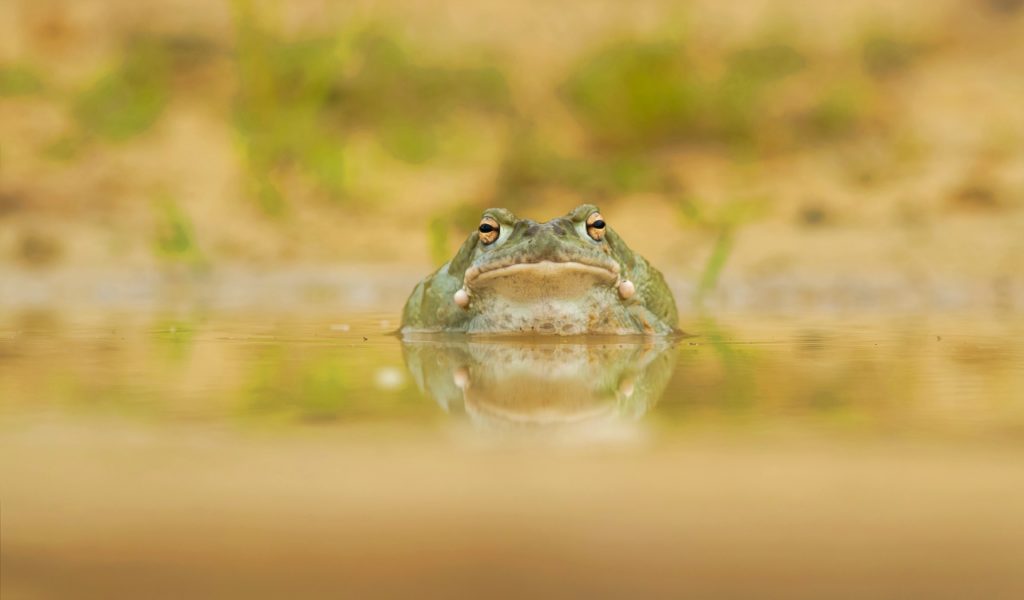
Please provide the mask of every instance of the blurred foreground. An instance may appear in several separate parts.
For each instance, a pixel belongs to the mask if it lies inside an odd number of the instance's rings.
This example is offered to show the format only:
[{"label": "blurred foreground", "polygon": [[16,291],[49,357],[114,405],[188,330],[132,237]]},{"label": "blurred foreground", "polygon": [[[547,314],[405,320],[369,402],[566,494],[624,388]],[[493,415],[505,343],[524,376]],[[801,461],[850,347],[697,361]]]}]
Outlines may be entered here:
[{"label": "blurred foreground", "polygon": [[4,485],[2,562],[4,598],[334,595],[492,597],[569,594],[730,597],[1015,597],[1024,592],[1024,369],[1024,321],[938,317],[865,320],[736,318],[694,320],[690,336],[671,344],[638,341],[402,342],[390,334],[395,314],[351,314],[349,319],[273,314],[35,313],[0,322],[0,472]]}]

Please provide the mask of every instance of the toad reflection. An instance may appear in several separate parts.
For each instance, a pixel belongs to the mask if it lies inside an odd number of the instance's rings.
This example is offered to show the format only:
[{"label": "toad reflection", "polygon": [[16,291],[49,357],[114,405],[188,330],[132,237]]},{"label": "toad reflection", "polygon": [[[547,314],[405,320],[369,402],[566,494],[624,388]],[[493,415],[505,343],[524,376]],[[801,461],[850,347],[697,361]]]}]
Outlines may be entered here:
[{"label": "toad reflection", "polygon": [[604,343],[589,340],[576,342],[452,340],[406,340],[403,344],[406,365],[419,388],[448,412],[463,411],[476,425],[488,428],[549,428],[614,422],[619,423],[636,421],[658,402],[672,374],[675,343],[666,340],[629,343],[619,341]]}]

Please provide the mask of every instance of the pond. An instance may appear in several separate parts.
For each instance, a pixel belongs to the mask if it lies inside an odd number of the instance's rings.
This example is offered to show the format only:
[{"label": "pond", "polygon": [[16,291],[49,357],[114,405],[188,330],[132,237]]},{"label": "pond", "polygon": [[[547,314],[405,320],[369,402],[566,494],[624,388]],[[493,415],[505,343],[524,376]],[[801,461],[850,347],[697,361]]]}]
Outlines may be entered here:
[{"label": "pond", "polygon": [[769,592],[801,597],[1012,597],[1024,590],[1024,318],[995,314],[683,316],[688,336],[675,340],[398,338],[396,313],[300,311],[100,310],[23,309],[0,312],[0,463],[4,587],[17,597],[368,595],[521,596],[538,594],[747,596]]}]

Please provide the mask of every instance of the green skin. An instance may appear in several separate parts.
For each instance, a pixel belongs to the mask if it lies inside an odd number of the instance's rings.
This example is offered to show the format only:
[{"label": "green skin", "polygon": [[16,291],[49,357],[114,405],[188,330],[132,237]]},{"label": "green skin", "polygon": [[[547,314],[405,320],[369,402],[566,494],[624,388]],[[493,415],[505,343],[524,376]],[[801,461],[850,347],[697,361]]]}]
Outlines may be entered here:
[{"label": "green skin", "polygon": [[[506,209],[489,209],[482,214],[500,223],[499,239],[486,245],[478,232],[471,233],[454,258],[418,284],[405,305],[401,330],[402,334],[433,333],[577,335],[582,334],[647,335],[669,335],[678,333],[676,303],[661,273],[640,256],[633,253],[612,228],[605,226],[602,239],[595,239],[588,233],[587,218],[599,211],[595,205],[582,205],[563,217],[543,223],[518,218]],[[469,302],[463,306],[454,300],[460,289]],[[627,286],[631,281],[635,294]]]}]

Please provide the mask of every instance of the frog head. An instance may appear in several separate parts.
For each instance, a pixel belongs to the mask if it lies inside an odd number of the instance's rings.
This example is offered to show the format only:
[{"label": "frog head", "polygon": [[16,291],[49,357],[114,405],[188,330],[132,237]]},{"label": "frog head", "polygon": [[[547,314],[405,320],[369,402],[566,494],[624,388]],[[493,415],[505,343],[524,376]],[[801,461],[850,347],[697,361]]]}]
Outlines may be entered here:
[{"label": "frog head", "polygon": [[667,333],[675,328],[675,306],[660,274],[630,250],[593,204],[584,204],[564,216],[543,222],[520,218],[507,209],[495,208],[483,211],[477,230],[469,235],[454,258],[413,292],[405,314],[405,330],[465,331],[470,333],[595,334]]}]

